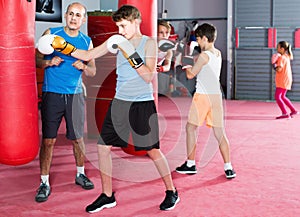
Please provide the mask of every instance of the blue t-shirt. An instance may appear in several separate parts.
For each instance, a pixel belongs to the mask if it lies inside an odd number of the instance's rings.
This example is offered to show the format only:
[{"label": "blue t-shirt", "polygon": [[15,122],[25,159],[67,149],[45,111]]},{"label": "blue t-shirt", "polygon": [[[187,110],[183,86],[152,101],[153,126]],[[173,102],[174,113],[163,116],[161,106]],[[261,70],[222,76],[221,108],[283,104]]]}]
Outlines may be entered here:
[{"label": "blue t-shirt", "polygon": [[[77,59],[71,56],[62,54],[62,53],[55,51],[49,55],[45,55],[44,58],[49,60],[56,56],[61,57],[64,61],[58,66],[51,66],[45,68],[44,79],[42,90],[44,92],[50,92],[62,94],[73,94],[82,93],[82,71],[75,68],[72,65]],[[64,27],[57,27],[55,28],[50,28],[50,34],[58,35],[64,38],[68,42],[76,46],[76,48],[84,50],[88,50],[91,40],[88,36],[80,32],[77,37],[71,37],[64,32]]]},{"label": "blue t-shirt", "polygon": [[[123,56],[122,52],[118,52],[117,57],[117,71],[116,69],[117,77],[117,81],[115,98],[120,99],[126,101],[149,101],[154,99],[153,94],[153,90],[152,83],[146,83],[143,79],[132,66],[128,63],[127,59]],[[136,51],[140,56],[145,63],[145,50],[144,50],[146,42],[148,38],[147,36],[142,36],[141,42],[136,49]]]}]

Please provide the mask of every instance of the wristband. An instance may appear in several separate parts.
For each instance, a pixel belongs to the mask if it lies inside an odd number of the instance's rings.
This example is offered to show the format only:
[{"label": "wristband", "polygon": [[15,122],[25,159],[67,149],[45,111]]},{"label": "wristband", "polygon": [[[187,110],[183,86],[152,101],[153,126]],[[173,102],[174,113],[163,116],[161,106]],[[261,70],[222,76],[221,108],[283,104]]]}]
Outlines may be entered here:
[{"label": "wristband", "polygon": [[130,57],[129,55],[128,60],[131,66],[135,69],[137,69],[143,65],[144,63],[142,59],[136,51],[135,53],[133,53]]},{"label": "wristband", "polygon": [[164,72],[163,66],[159,65],[161,66],[157,66],[157,72]]}]

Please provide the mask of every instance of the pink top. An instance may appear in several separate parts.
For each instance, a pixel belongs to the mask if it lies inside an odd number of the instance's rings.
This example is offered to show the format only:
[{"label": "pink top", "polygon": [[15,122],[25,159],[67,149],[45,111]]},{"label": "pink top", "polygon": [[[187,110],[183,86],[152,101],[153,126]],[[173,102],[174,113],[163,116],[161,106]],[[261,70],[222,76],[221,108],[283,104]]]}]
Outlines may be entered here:
[{"label": "pink top", "polygon": [[277,62],[277,66],[282,68],[278,71],[276,71],[275,81],[276,87],[282,88],[285,89],[290,90],[292,85],[292,72],[290,63],[290,59],[288,55],[286,54],[279,56]]}]

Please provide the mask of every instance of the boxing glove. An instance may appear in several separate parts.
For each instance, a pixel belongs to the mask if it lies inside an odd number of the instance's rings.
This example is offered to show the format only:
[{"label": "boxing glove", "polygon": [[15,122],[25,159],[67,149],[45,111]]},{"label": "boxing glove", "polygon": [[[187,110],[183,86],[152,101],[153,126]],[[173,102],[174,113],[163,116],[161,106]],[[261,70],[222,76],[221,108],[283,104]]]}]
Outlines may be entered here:
[{"label": "boxing glove", "polygon": [[276,53],[272,55],[271,59],[271,63],[273,66],[274,70],[276,70],[277,64],[277,62],[278,58],[282,55],[280,53]]},{"label": "boxing glove", "polygon": [[74,52],[77,48],[73,45],[70,43],[66,41],[65,40],[65,39],[59,36],[55,36],[53,42],[52,40],[52,44],[51,44],[53,48],[57,51],[62,53],[66,55],[69,55]]},{"label": "boxing glove", "polygon": [[200,54],[201,53],[201,49],[199,45],[197,46],[195,46],[192,53],[192,56],[196,56]]},{"label": "boxing glove", "polygon": [[134,47],[127,39],[120,35],[121,36],[115,37],[117,36],[111,36],[108,40],[107,44],[109,52],[110,51],[116,52],[114,51],[117,49],[118,49],[122,52],[124,56],[128,61],[133,68],[136,69],[142,66],[144,63],[142,59],[136,51]]},{"label": "boxing glove", "polygon": [[182,69],[191,68],[194,64],[194,58],[191,56],[185,56],[183,57],[182,58]]},{"label": "boxing glove", "polygon": [[199,50],[200,49],[201,51],[199,44],[195,41],[191,41],[189,47],[189,56],[194,56],[200,53]]},{"label": "boxing glove", "polygon": [[271,58],[271,63],[274,64],[276,63],[278,59],[281,55],[280,53],[274,53]]},{"label": "boxing glove", "polygon": [[172,41],[164,39],[160,39],[162,40],[159,40],[158,45],[159,50],[162,50],[160,51],[165,52],[169,50],[174,48],[175,46],[175,45]]},{"label": "boxing glove", "polygon": [[51,54],[55,50],[62,53],[66,55],[69,55],[77,49],[75,46],[70,43],[65,41],[65,39],[59,36],[51,34],[48,34],[41,37],[38,42],[38,50],[43,54]]}]

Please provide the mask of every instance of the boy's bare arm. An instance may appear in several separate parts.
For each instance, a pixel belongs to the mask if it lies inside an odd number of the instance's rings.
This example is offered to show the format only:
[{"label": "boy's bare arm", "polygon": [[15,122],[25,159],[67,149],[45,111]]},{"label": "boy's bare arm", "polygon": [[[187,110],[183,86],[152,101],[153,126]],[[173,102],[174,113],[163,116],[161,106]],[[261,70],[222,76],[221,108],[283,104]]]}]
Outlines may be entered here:
[{"label": "boy's bare arm", "polygon": [[156,72],[157,58],[157,45],[155,40],[151,38],[147,40],[145,47],[145,61],[144,65],[143,65],[137,69],[136,70],[140,76],[144,79],[145,82],[150,83],[152,80]]},{"label": "boy's bare arm", "polygon": [[89,61],[93,59],[98,58],[108,53],[107,44],[106,46],[107,41],[105,41],[105,42],[98,46],[87,51],[85,50],[76,49],[75,51],[71,53],[72,56],[78,59],[80,59],[84,61]]},{"label": "boy's bare arm", "polygon": [[192,79],[201,71],[202,67],[208,63],[209,58],[207,54],[203,52],[198,56],[196,63],[195,61],[195,63],[193,67],[189,68],[186,69],[186,75],[188,79]]}]

